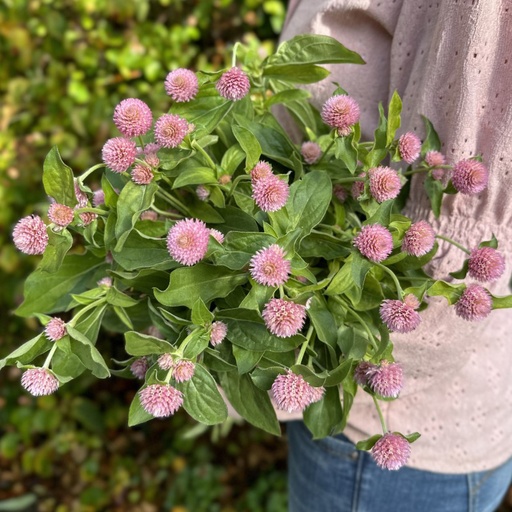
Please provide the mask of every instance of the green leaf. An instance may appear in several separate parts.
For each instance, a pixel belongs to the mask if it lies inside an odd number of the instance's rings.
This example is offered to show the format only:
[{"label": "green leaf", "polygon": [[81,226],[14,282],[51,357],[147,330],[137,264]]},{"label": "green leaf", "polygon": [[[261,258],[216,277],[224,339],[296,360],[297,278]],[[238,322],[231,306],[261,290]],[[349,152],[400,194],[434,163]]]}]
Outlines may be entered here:
[{"label": "green leaf", "polygon": [[354,286],[354,279],[352,274],[352,270],[353,254],[345,261],[345,263],[333,278],[330,284],[326,290],[324,295],[339,295],[344,293]]},{"label": "green leaf", "polygon": [[83,334],[68,324],[67,327],[67,331],[71,339],[71,345],[72,351],[80,360],[84,366],[92,372],[92,374],[98,378],[106,378],[110,376],[110,372],[102,356],[91,341]]},{"label": "green leaf", "polygon": [[267,392],[257,388],[248,374],[239,375],[235,372],[226,372],[219,374],[221,385],[234,409],[249,422],[259,428],[274,435],[280,436],[281,432],[280,427],[273,407]]},{"label": "green leaf", "polygon": [[425,128],[426,136],[421,148],[421,156],[424,157],[428,151],[441,151],[441,143],[438,135],[434,128],[433,124],[424,116],[421,116],[424,122]]},{"label": "green leaf", "polygon": [[430,176],[425,177],[424,185],[425,189],[431,203],[432,209],[436,218],[440,217],[443,194],[443,186],[441,182],[437,180],[435,180]]},{"label": "green leaf", "polygon": [[214,184],[218,183],[215,173],[212,168],[206,167],[195,167],[192,169],[188,169],[181,172],[175,180],[172,188],[175,189],[189,185],[197,185],[201,184],[203,185]]},{"label": "green leaf", "polygon": [[365,355],[369,342],[367,338],[358,330],[347,325],[343,325],[338,330],[338,344],[346,358],[361,359]]},{"label": "green leaf", "polygon": [[154,418],[154,417],[145,411],[142,406],[140,402],[140,396],[138,391],[134,397],[132,401],[129,409],[128,422],[128,426],[132,427],[133,426],[146,422]]},{"label": "green leaf", "polygon": [[193,306],[191,315],[192,323],[199,326],[204,326],[205,324],[209,324],[214,320],[214,316],[206,306],[200,297],[199,297]]},{"label": "green leaf", "polygon": [[206,349],[209,345],[210,338],[209,334],[202,329],[197,329],[187,336],[183,343],[187,342],[185,347],[183,351],[183,356],[188,359],[194,359]]},{"label": "green leaf", "polygon": [[456,285],[450,284],[444,281],[436,281],[427,291],[427,295],[432,296],[441,296],[445,297],[450,305],[452,305],[458,301],[463,291],[465,290],[466,286],[465,284],[460,284]]},{"label": "green leaf", "polygon": [[302,89],[288,89],[277,93],[273,95],[265,101],[265,106],[268,108],[276,104],[287,104],[291,102],[298,101],[302,101],[307,99],[311,97],[311,93]]},{"label": "green leaf", "polygon": [[387,154],[386,144],[387,138],[387,121],[382,104],[379,102],[379,123],[374,133],[374,144],[372,149],[365,158],[366,164],[370,167],[377,167]]},{"label": "green leaf", "polygon": [[72,170],[63,162],[56,145],[50,151],[46,157],[43,166],[43,183],[46,194],[54,199],[58,203],[73,207],[77,204],[74,188],[74,179]]},{"label": "green leaf", "polygon": [[490,247],[496,249],[498,248],[498,241],[493,233],[491,240],[481,242],[478,247],[480,248],[485,247]]},{"label": "green leaf", "polygon": [[388,110],[387,131],[386,146],[389,146],[394,140],[395,135],[397,130],[401,124],[401,120],[402,102],[400,97],[397,91],[395,90],[391,99]]},{"label": "green leaf", "polygon": [[315,329],[318,338],[322,341],[335,348],[337,341],[337,328],[335,320],[332,314],[329,310],[323,297],[314,296],[309,304],[308,314]]},{"label": "green leaf", "polygon": [[394,200],[387,200],[380,204],[372,215],[363,223],[364,225],[373,224],[379,224],[385,227],[389,226],[391,219],[391,214],[393,210]]},{"label": "green leaf", "polygon": [[108,179],[106,174],[103,174],[101,180],[101,189],[103,190],[105,198],[105,205],[109,208],[116,208],[118,199],[118,194],[116,193],[114,188]]},{"label": "green leaf", "polygon": [[67,382],[77,377],[83,373],[86,368],[78,356],[74,354],[69,336],[67,336],[58,341],[58,347],[51,360],[51,367],[53,372],[57,375],[60,382],[62,383]]},{"label": "green leaf", "polygon": [[154,291],[156,299],[162,304],[168,306],[185,306],[191,309],[199,297],[207,304],[213,299],[219,297],[226,297],[233,289],[247,281],[247,273],[243,272],[234,272],[222,267],[218,267],[201,263],[192,267],[182,268],[178,268],[172,272],[169,285],[167,289],[163,291],[156,289]]},{"label": "green leaf", "polygon": [[176,388],[183,392],[184,398],[183,407],[191,417],[203,424],[210,425],[221,423],[227,419],[227,407],[221,395],[213,378],[206,368],[200,364],[196,364],[193,377],[188,381],[176,384]]},{"label": "green leaf", "polygon": [[345,137],[340,137],[335,140],[335,157],[343,162],[349,171],[353,174],[357,168],[358,160],[358,153],[356,148],[353,143],[354,138],[354,134],[352,133]]},{"label": "green leaf", "polygon": [[256,386],[261,389],[266,391],[270,390],[274,382],[278,375],[285,373],[285,368],[278,366],[272,366],[266,368],[258,367],[254,369],[250,376]]},{"label": "green leaf", "polygon": [[43,332],[34,338],[26,342],[12,352],[5,358],[0,360],[0,368],[1,370],[4,366],[16,364],[16,362],[23,364],[29,364],[38,356],[49,351],[53,344],[53,343],[45,337]]},{"label": "green leaf", "polygon": [[371,450],[376,443],[382,436],[381,434],[377,434],[365,440],[360,441],[356,444],[356,448],[359,450],[364,450],[366,451]]},{"label": "green leaf", "polygon": [[76,324],[75,329],[80,332],[95,344],[98,336],[102,321],[106,308],[106,304],[101,304],[87,313],[82,316]]},{"label": "green leaf", "polygon": [[503,296],[501,297],[495,296],[491,294],[492,296],[492,309],[512,308],[512,295]]},{"label": "green leaf", "polygon": [[409,443],[413,443],[414,442],[421,437],[421,434],[417,432],[412,433],[407,435],[402,434],[398,432],[395,432],[395,433],[400,435],[406,439]]},{"label": "green leaf", "polygon": [[139,301],[123,293],[118,290],[113,286],[108,289],[106,296],[107,303],[113,306],[123,307],[124,308],[128,308],[137,305]]},{"label": "green leaf", "polygon": [[303,258],[316,257],[320,257],[326,260],[331,260],[339,258],[343,258],[349,256],[350,252],[337,238],[326,234],[313,233],[301,240],[299,252]]},{"label": "green leaf", "polygon": [[252,169],[258,161],[262,152],[262,149],[256,137],[247,129],[235,124],[232,128],[234,135],[246,155],[246,169]]},{"label": "green leaf", "polygon": [[342,407],[338,387],[332,387],[326,388],[323,398],[319,401],[308,406],[304,412],[304,422],[313,435],[313,439],[320,439],[339,432],[339,427],[342,421]]},{"label": "green leaf", "polygon": [[153,354],[160,355],[166,353],[174,352],[174,347],[166,341],[152,336],[146,335],[133,331],[125,332],[125,340],[126,344],[125,348],[127,353],[133,356],[139,357]]},{"label": "green leaf", "polygon": [[38,267],[39,270],[51,273],[58,271],[66,255],[73,244],[73,239],[69,231],[66,229],[62,230],[64,231],[56,232],[50,229],[48,231],[49,241],[44,253],[43,257]]},{"label": "green leaf", "polygon": [[326,68],[311,64],[281,64],[277,65],[268,65],[263,68],[263,76],[271,79],[294,83],[308,84],[318,82],[329,76],[330,72]]},{"label": "green leaf", "polygon": [[464,260],[463,266],[461,270],[454,272],[450,272],[449,275],[456,279],[464,279],[466,276],[468,272],[469,268],[469,259],[465,259],[467,260]]},{"label": "green leaf", "polygon": [[239,374],[247,373],[255,367],[263,356],[263,352],[256,352],[242,348],[237,345],[233,345],[232,348],[233,354],[235,358]]},{"label": "green leaf", "polygon": [[351,273],[353,281],[356,286],[361,289],[363,288],[366,276],[369,271],[373,266],[371,262],[364,258],[358,253],[354,251],[353,255],[351,267]]},{"label": "green leaf", "polygon": [[239,144],[234,144],[227,149],[222,158],[220,166],[225,175],[226,174],[233,175],[236,170],[241,163],[244,159],[246,155],[242,149]]}]

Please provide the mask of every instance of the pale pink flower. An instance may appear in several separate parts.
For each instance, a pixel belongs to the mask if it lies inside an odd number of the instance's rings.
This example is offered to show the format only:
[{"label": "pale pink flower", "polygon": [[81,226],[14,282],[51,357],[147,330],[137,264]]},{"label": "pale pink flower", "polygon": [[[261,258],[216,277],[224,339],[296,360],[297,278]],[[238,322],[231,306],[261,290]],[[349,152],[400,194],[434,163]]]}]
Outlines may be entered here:
[{"label": "pale pink flower", "polygon": [[376,443],[371,450],[371,454],[377,465],[383,469],[393,470],[397,470],[406,464],[410,456],[411,450],[409,442],[402,436],[398,434],[388,432],[381,437]]},{"label": "pale pink flower", "polygon": [[271,164],[265,161],[259,161],[253,168],[250,172],[251,178],[253,184],[258,181],[262,179],[268,178],[269,176],[273,176]]},{"label": "pale pink flower", "polygon": [[257,206],[262,210],[266,212],[273,212],[282,208],[286,203],[289,196],[289,188],[288,184],[277,176],[273,175],[252,182],[252,196]]},{"label": "pale pink flower", "polygon": [[231,175],[227,174],[223,174],[225,175],[221,175],[218,180],[219,184],[224,185],[226,185],[232,181],[232,179]]},{"label": "pale pink flower", "polygon": [[22,386],[31,394],[34,396],[43,396],[52,394],[58,389],[60,384],[58,380],[52,372],[44,368],[33,368],[25,371],[22,376],[21,381]]},{"label": "pale pink flower", "polygon": [[142,357],[134,360],[130,367],[131,372],[136,378],[141,380],[145,378],[146,373],[148,369],[148,363],[146,357]]},{"label": "pale pink flower", "polygon": [[176,381],[180,383],[190,380],[193,376],[195,371],[195,365],[192,361],[186,360],[180,360],[175,362],[173,366],[173,377]]},{"label": "pale pink flower", "polygon": [[67,333],[66,326],[66,322],[58,317],[53,317],[48,323],[45,328],[45,334],[47,338],[51,341],[57,341],[64,337]]},{"label": "pale pink flower", "polygon": [[301,149],[301,154],[303,158],[306,163],[311,165],[315,163],[319,160],[322,155],[322,151],[320,146],[315,142],[311,141],[307,141],[302,144]]},{"label": "pale pink flower", "polygon": [[74,189],[75,195],[77,202],[77,206],[76,204],[75,208],[83,208],[87,206],[88,202],[88,198],[86,193],[80,189],[80,187],[79,183],[77,179],[74,179]]},{"label": "pale pink flower", "polygon": [[133,98],[128,98],[120,102],[115,108],[113,118],[114,123],[122,134],[126,137],[137,137],[145,134],[151,129],[153,117],[150,109],[147,104],[139,99]]},{"label": "pale pink flower", "polygon": [[220,96],[232,101],[236,101],[240,100],[246,96],[250,89],[250,82],[247,74],[237,67],[234,67],[221,75],[216,85],[217,90]]},{"label": "pale pink flower", "polygon": [[52,203],[48,210],[48,219],[56,225],[61,227],[65,227],[72,223],[74,218],[74,212],[72,208],[68,206],[62,204],[56,203]]},{"label": "pale pink flower", "polygon": [[294,373],[289,369],[286,374],[282,374],[278,375],[271,387],[272,393],[278,409],[286,411],[290,413],[295,412],[302,412],[309,405],[315,401],[320,400],[323,395],[323,391],[319,392],[320,388],[313,388],[310,384],[306,382],[302,376]]},{"label": "pale pink flower", "polygon": [[31,255],[38,255],[43,254],[47,246],[49,238],[48,237],[46,226],[40,217],[36,215],[30,215],[19,220],[15,226],[12,234],[14,243],[17,249],[26,254]]},{"label": "pale pink flower", "polygon": [[212,323],[210,334],[210,342],[212,346],[216,346],[222,342],[227,334],[227,325],[223,322],[217,321]]},{"label": "pale pink flower", "polygon": [[325,393],[325,389],[323,386],[317,387],[312,386],[310,392],[310,403],[315,403],[321,400],[323,397]]},{"label": "pale pink flower", "polygon": [[218,230],[211,228],[210,229],[210,236],[211,236],[220,244],[222,244],[224,241],[224,234]]},{"label": "pale pink flower", "polygon": [[377,370],[378,366],[370,362],[366,361],[361,361],[357,366],[354,371],[354,379],[357,384],[362,386],[368,385],[368,378],[371,374]]},{"label": "pale pink flower", "polygon": [[263,318],[267,328],[273,335],[284,338],[292,336],[298,333],[303,327],[306,317],[306,309],[304,305],[282,299],[272,298],[266,305],[262,313]]},{"label": "pale pink flower", "polygon": [[484,246],[480,248],[474,249],[471,253],[468,263],[468,272],[469,276],[478,281],[484,282],[487,281],[491,282],[500,278],[504,272],[505,268],[505,260],[502,254],[493,248]]},{"label": "pale pink flower", "polygon": [[336,95],[329,98],[322,107],[321,116],[324,122],[328,125],[334,128],[337,128],[340,136],[346,136],[351,132],[352,126],[358,122],[360,117],[360,109],[358,103],[351,97],[347,95]]},{"label": "pale pink flower", "polygon": [[404,303],[408,306],[414,309],[418,309],[420,305],[420,302],[416,296],[412,294],[407,294],[404,298]]},{"label": "pale pink flower", "polygon": [[104,277],[97,281],[97,286],[99,287],[103,286],[107,288],[113,287],[112,286],[113,282],[111,277]]},{"label": "pale pink flower", "polygon": [[155,122],[155,139],[162,147],[169,148],[175,148],[181,144],[188,133],[189,127],[188,122],[183,118],[174,114],[164,114]]},{"label": "pale pink flower", "polygon": [[403,251],[412,256],[419,257],[426,254],[432,250],[435,242],[435,234],[431,225],[427,221],[421,220],[412,224],[405,234],[402,243],[401,247]]},{"label": "pale pink flower", "polygon": [[145,411],[155,417],[167,417],[174,414],[183,404],[183,396],[181,392],[170,385],[152,384],[139,391],[140,402]]},{"label": "pale pink flower", "polygon": [[484,164],[478,161],[469,159],[460,161],[453,167],[452,178],[452,182],[455,189],[463,194],[470,195],[475,195],[483,191],[487,187],[489,175],[488,170]]},{"label": "pale pink flower", "polygon": [[196,194],[199,200],[204,201],[206,201],[210,195],[210,191],[203,185],[199,185],[196,189]]},{"label": "pale pink flower", "polygon": [[108,140],[102,148],[102,158],[104,163],[113,171],[119,173],[125,172],[134,162],[136,157],[137,151],[135,142],[127,138],[121,137],[116,137]]},{"label": "pale pink flower", "polygon": [[131,173],[131,177],[133,182],[139,185],[148,185],[154,179],[154,175],[150,167],[146,165],[142,164],[136,164],[133,169]]},{"label": "pale pink flower", "polygon": [[86,226],[90,224],[95,220],[96,220],[98,216],[96,213],[90,212],[86,212],[79,214],[79,216],[81,221],[79,225],[82,226]]},{"label": "pale pink flower", "polygon": [[192,70],[181,68],[171,71],[167,76],[165,82],[165,89],[167,94],[176,102],[187,102],[195,98],[198,92],[199,86],[196,74]]},{"label": "pale pink flower", "polygon": [[368,373],[368,384],[373,391],[379,395],[386,398],[394,398],[398,396],[403,386],[403,371],[401,366],[397,363],[392,363],[384,360],[372,371]]},{"label": "pale pink flower", "polygon": [[197,219],[185,219],[177,222],[170,230],[167,236],[167,247],[171,257],[180,263],[189,266],[193,265],[203,259],[207,251],[210,232],[205,223]]},{"label": "pale pink flower", "polygon": [[425,161],[429,167],[435,167],[443,165],[445,165],[446,161],[445,157],[441,152],[437,151],[430,151],[426,153],[425,157]]},{"label": "pale pink flower", "polygon": [[263,285],[277,287],[282,285],[288,280],[291,269],[291,262],[285,258],[285,252],[279,245],[274,244],[257,252],[250,260],[250,269],[251,275],[256,282]]},{"label": "pale pink flower", "polygon": [[154,168],[158,168],[160,161],[158,157],[157,152],[161,149],[159,144],[154,143],[150,143],[145,146],[144,151],[145,156],[144,161],[150,166]]},{"label": "pale pink flower", "polygon": [[174,365],[174,360],[171,354],[167,353],[164,353],[166,354],[162,354],[158,359],[157,362],[160,368],[167,371],[171,369]]},{"label": "pale pink flower", "polygon": [[405,333],[411,332],[417,328],[421,321],[421,317],[417,311],[407,303],[399,300],[386,299],[381,303],[380,310],[380,315],[382,320],[386,325],[390,331],[394,332]]},{"label": "pale pink flower", "polygon": [[390,231],[380,224],[364,225],[359,233],[353,240],[354,245],[360,252],[363,256],[374,262],[380,262],[386,259],[391,254],[393,247],[393,240]]},{"label": "pale pink flower", "polygon": [[[355,181],[352,185],[351,190],[351,194],[354,199],[357,199],[364,193],[365,183],[364,181]],[[361,172],[358,177],[366,177],[366,172]]]},{"label": "pale pink flower", "polygon": [[455,304],[455,311],[457,315],[465,320],[470,321],[481,320],[485,318],[490,314],[493,305],[492,298],[488,291],[480,285],[474,284],[470,284],[463,292],[460,298]]},{"label": "pale pink flower", "polygon": [[410,164],[414,162],[420,155],[421,145],[421,141],[415,133],[411,132],[407,132],[399,138],[398,145],[398,150],[401,157],[405,162]]},{"label": "pale pink flower", "polygon": [[[336,198],[342,203],[344,203],[348,197],[348,192],[346,188],[345,188],[340,184],[335,184],[333,188],[333,192]],[[363,186],[364,188],[364,183]]]},{"label": "pale pink flower", "polygon": [[382,166],[375,168],[368,170],[370,191],[372,195],[379,204],[387,200],[393,199],[397,197],[402,187],[400,177],[397,171],[385,166]]},{"label": "pale pink flower", "polygon": [[143,212],[142,212],[140,216],[140,220],[158,221],[158,213],[152,210],[147,210]]},{"label": "pale pink flower", "polygon": [[97,207],[105,203],[105,195],[103,189],[99,189],[93,192],[92,203],[94,207]]}]

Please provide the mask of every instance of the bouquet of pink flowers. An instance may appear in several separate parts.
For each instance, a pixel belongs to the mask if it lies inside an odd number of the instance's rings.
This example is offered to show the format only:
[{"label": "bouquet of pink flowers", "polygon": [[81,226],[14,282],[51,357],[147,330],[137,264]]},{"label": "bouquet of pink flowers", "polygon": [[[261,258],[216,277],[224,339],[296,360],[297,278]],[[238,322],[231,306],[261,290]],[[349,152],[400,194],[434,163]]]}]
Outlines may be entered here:
[{"label": "bouquet of pink flowers", "polygon": [[[232,68],[212,74],[180,69],[169,72],[164,85],[171,101],[169,112],[157,117],[142,100],[131,98],[119,102],[112,118],[121,135],[105,142],[100,163],[76,177],[53,147],[44,162],[43,183],[51,202],[45,220],[36,214],[22,218],[14,228],[13,241],[22,253],[43,255],[37,269],[26,280],[24,301],[17,310],[18,316],[38,318],[45,330],[0,361],[0,367],[14,364],[24,370],[20,384],[34,396],[49,394],[87,370],[100,379],[114,375],[141,380],[129,412],[129,425],[172,415],[182,407],[196,420],[210,426],[225,421],[228,412],[219,386],[239,414],[252,424],[278,436],[281,432],[274,408],[299,413],[316,439],[343,431],[356,393],[370,393],[380,414],[379,401],[397,399],[403,386],[403,368],[394,359],[390,333],[413,333],[431,296],[444,296],[457,316],[475,322],[489,315],[494,308],[512,307],[512,297],[495,297],[481,284],[501,277],[505,264],[494,237],[468,249],[436,232],[426,220],[413,221],[401,213],[407,197],[410,176],[420,172],[435,215],[439,215],[443,194],[480,194],[487,186],[488,170],[478,157],[447,165],[434,126],[425,118],[427,136],[423,142],[411,131],[398,137],[402,102],[395,92],[386,111],[379,105],[380,119],[372,141],[361,141],[358,104],[337,83],[320,113],[309,103],[309,93],[296,85],[320,81],[329,74],[321,63],[364,63],[360,57],[330,37],[305,35],[293,38],[264,60],[241,45],[235,45]],[[417,433],[389,432],[380,413],[383,431],[357,446],[370,451],[381,468],[398,469],[406,462]],[[453,269],[456,283],[432,279],[425,269],[438,250],[436,238],[451,242],[468,255],[462,269]],[[278,104],[293,116],[306,141],[296,146],[272,112]],[[105,332],[124,334],[126,357],[121,361],[111,359],[111,345],[103,341]]]}]

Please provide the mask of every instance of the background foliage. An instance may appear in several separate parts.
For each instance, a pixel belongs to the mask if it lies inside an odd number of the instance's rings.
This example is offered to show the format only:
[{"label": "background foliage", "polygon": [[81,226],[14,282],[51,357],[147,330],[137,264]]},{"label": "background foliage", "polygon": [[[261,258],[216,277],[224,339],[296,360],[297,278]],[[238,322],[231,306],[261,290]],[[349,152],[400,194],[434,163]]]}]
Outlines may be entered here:
[{"label": "background foliage", "polygon": [[[227,65],[228,51],[235,41],[242,40],[258,52],[271,52],[285,16],[284,0],[3,0],[0,4],[0,196],[3,206],[0,212],[0,325],[0,350],[6,354],[36,327],[10,314],[21,299],[22,281],[37,260],[18,254],[11,244],[10,233],[17,219],[39,209],[38,203],[46,202],[41,184],[42,162],[51,145],[58,145],[65,160],[78,174],[98,160],[103,141],[116,134],[111,118],[114,107],[124,97],[138,97],[159,112],[169,103],[162,84],[167,72],[179,66],[212,71]],[[0,373],[0,510],[92,510],[171,510],[175,511],[286,510],[283,443],[249,428],[237,426],[216,444],[210,443],[212,432],[198,433],[200,442],[190,436],[191,425],[182,413],[169,421],[155,422],[136,429],[126,429],[126,409],[137,388],[133,381],[92,384],[85,377],[53,397],[34,399],[21,392],[18,369]],[[14,503],[6,500],[19,497]]]}]

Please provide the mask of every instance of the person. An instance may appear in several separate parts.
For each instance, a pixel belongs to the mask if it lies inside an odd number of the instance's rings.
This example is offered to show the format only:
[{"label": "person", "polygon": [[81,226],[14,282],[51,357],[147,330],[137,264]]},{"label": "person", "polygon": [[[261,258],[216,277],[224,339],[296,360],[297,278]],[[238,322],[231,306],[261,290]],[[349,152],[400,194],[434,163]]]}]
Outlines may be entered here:
[{"label": "person", "polygon": [[[332,36],[362,56],[367,65],[330,65],[331,76],[308,87],[318,108],[332,95],[337,81],[360,105],[363,138],[371,139],[378,120],[378,101],[386,105],[395,89],[399,92],[404,104],[400,133],[412,131],[425,138],[421,114],[431,120],[443,142],[442,150],[449,164],[480,154],[491,173],[487,190],[476,196],[445,196],[440,219],[434,218],[419,175],[414,177],[405,213],[415,221],[426,219],[436,231],[472,249],[495,234],[508,266],[504,276],[488,287],[495,296],[511,293],[508,286],[512,247],[512,98],[510,85],[512,81],[512,4],[507,0],[290,0],[281,41],[306,32]],[[423,436],[411,446],[412,453],[407,466],[395,472],[379,469],[367,452],[357,452],[353,444],[380,431],[380,424],[370,396],[359,391],[344,434],[315,441],[300,420],[288,423],[290,512],[424,512],[493,512],[499,505],[512,480],[512,381],[510,373],[512,358],[512,314],[500,308],[481,322],[467,322],[456,316],[444,298],[431,298],[419,328],[411,335],[394,333],[395,359],[403,365],[406,383],[398,400],[383,403],[388,429],[406,434],[419,430]],[[465,253],[440,240],[440,248],[429,269],[434,277],[451,281],[448,273],[461,269]]]}]

